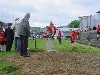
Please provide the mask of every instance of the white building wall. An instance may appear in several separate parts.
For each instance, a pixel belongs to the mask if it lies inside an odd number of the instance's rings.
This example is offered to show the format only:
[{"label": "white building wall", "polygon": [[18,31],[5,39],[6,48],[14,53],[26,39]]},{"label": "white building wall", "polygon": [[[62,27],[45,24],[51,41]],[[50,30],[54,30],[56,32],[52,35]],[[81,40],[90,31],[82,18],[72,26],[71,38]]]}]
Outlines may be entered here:
[{"label": "white building wall", "polygon": [[70,30],[72,29],[73,30],[77,30],[81,28],[69,28],[65,27],[63,28],[58,28],[56,35],[57,36],[59,30],[61,30],[62,38],[62,39],[66,39],[66,37],[70,37]]}]

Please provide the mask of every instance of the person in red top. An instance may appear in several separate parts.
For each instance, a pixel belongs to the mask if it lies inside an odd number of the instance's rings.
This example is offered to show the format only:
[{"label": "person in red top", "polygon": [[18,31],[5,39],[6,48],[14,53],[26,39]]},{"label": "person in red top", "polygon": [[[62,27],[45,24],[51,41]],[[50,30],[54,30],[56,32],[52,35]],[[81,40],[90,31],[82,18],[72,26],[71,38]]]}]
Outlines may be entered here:
[{"label": "person in red top", "polygon": [[55,35],[57,29],[55,25],[54,27],[54,25],[51,21],[49,26],[47,26],[47,30],[49,35],[52,39],[54,39],[54,35]]},{"label": "person in red top", "polygon": [[6,42],[6,40],[5,33],[3,28],[3,24],[0,23],[0,52],[4,51],[3,50],[3,46]]},{"label": "person in red top", "polygon": [[57,37],[57,38],[59,42],[60,45],[61,43],[61,31],[59,30]]},{"label": "person in red top", "polygon": [[100,26],[99,24],[96,28],[97,34],[97,39],[99,39],[100,33]]},{"label": "person in red top", "polygon": [[47,30],[51,36],[52,33],[52,29],[53,23],[51,21],[50,24],[47,28]]},{"label": "person in red top", "polygon": [[74,30],[70,32],[71,38],[71,48],[74,44],[74,42],[76,34]]}]

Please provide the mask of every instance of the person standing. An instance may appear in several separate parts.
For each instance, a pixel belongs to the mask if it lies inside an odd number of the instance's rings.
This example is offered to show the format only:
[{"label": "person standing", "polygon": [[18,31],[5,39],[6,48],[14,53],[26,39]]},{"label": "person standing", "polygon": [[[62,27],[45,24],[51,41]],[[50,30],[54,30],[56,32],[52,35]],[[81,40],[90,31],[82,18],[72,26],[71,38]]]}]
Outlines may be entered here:
[{"label": "person standing", "polygon": [[100,26],[99,24],[96,28],[97,34],[97,38],[99,41],[100,33]]},{"label": "person standing", "polygon": [[11,50],[14,38],[14,32],[12,28],[11,30],[12,23],[9,23],[8,26],[9,27],[5,29],[5,35],[7,39],[6,46],[6,52],[11,52]]},{"label": "person standing", "polygon": [[21,46],[20,55],[25,57],[29,57],[29,55],[27,51],[28,45],[28,39],[30,35],[30,28],[29,23],[30,13],[27,13],[23,19],[22,19],[20,23],[19,27],[18,31],[19,29],[18,34],[20,37],[21,42]]},{"label": "person standing", "polygon": [[57,37],[57,38],[59,42],[60,45],[61,43],[61,31],[59,30]]},{"label": "person standing", "polygon": [[3,50],[3,47],[6,42],[5,32],[4,31],[3,25],[4,24],[0,23],[0,52],[4,51]]},{"label": "person standing", "polygon": [[18,35],[18,31],[19,27],[18,29],[19,25],[19,18],[17,18],[15,19],[15,23],[16,24],[12,25],[12,29],[14,30],[14,35],[15,47],[15,51],[18,52],[19,52],[20,48],[20,36]]},{"label": "person standing", "polygon": [[74,30],[70,32],[71,38],[71,46],[72,48],[74,44],[75,36],[76,34]]},{"label": "person standing", "polygon": [[94,24],[93,29],[94,30],[96,30],[96,26]]}]

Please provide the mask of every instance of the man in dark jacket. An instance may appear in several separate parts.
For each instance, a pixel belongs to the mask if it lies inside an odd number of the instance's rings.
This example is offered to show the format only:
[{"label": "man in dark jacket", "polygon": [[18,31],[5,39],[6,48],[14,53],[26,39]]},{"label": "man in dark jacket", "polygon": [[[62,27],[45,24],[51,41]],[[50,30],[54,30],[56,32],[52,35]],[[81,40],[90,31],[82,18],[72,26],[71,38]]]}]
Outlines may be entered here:
[{"label": "man in dark jacket", "polygon": [[20,54],[21,56],[28,57],[29,56],[27,51],[28,45],[28,38],[30,34],[30,28],[29,23],[30,13],[27,13],[23,19],[21,21],[19,25],[18,32],[19,37],[20,36],[21,43],[21,47]]},{"label": "man in dark jacket", "polygon": [[5,29],[5,35],[7,39],[6,46],[6,51],[8,52],[9,51],[10,53],[11,50],[14,38],[14,33],[12,29],[11,30],[12,23],[9,23],[8,26],[9,27]]}]

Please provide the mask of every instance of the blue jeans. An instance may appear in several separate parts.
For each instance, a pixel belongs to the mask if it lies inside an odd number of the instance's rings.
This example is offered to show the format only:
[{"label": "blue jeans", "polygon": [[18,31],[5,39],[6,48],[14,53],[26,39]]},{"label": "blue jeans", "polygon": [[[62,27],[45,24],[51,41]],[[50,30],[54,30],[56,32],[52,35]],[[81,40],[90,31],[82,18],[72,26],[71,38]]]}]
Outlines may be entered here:
[{"label": "blue jeans", "polygon": [[21,44],[20,37],[15,37],[15,51],[18,52],[19,52],[21,48]]}]

